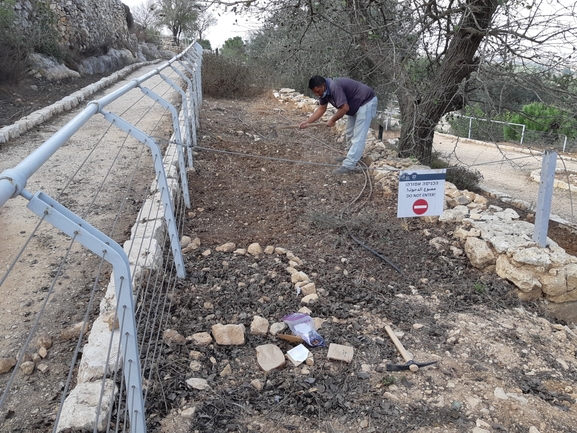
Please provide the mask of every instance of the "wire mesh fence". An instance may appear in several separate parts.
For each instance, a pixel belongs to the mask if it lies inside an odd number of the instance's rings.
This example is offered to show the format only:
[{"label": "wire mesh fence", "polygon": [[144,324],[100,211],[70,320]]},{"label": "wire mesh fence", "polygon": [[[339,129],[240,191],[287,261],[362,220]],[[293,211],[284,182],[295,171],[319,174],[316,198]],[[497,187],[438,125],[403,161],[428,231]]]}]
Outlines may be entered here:
[{"label": "wire mesh fence", "polygon": [[[0,164],[0,220],[3,230],[0,289],[4,311],[0,324],[7,330],[0,344],[1,431],[147,431],[146,396],[154,385],[160,335],[170,317],[170,292],[185,272],[181,256],[179,235],[189,201],[185,170],[192,165],[192,154],[201,100],[200,77],[201,48],[195,44],[162,66],[148,66],[149,71],[143,75],[135,73],[81,112],[72,112],[38,128],[7,146]],[[23,170],[38,164],[37,171]]]}]

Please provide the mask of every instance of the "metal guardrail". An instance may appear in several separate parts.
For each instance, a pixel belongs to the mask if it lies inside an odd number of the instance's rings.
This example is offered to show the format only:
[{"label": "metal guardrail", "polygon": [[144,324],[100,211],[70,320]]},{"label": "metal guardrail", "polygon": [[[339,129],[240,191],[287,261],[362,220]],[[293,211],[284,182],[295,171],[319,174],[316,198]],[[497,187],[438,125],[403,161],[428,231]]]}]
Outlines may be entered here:
[{"label": "metal guardrail", "polygon": [[[202,99],[200,70],[202,58],[202,47],[194,42],[180,54],[164,64],[98,100],[90,102],[81,112],[17,165],[0,173],[0,208],[11,199],[21,196],[28,201],[27,207],[43,221],[52,225],[113,266],[110,290],[101,304],[101,312],[112,313],[111,323],[116,324],[103,334],[109,339],[103,364],[95,369],[102,373],[97,407],[92,408],[95,417],[90,428],[96,430],[109,429],[113,402],[124,407],[126,420],[116,424],[133,433],[146,433],[144,372],[141,362],[149,363],[148,352],[139,342],[139,329],[142,325],[135,304],[135,278],[142,278],[151,247],[143,242],[124,247],[65,206],[42,191],[34,193],[26,189],[29,179],[72,137],[96,115],[102,115],[107,122],[144,144],[149,149],[156,179],[156,193],[151,202],[160,205],[153,216],[141,212],[138,219],[149,221],[160,218],[164,221],[167,234],[166,242],[170,245],[176,276],[183,279],[186,275],[178,225],[174,207],[175,194],[181,197],[185,207],[191,207],[187,179],[187,168],[193,165],[192,147],[196,146],[196,131]],[[113,101],[117,101],[133,89],[139,89],[154,105],[158,104],[170,113],[173,134],[163,155],[161,147],[167,143],[159,143],[157,138],[141,130],[129,121],[107,109]],[[19,355],[16,364],[0,398],[0,409],[7,402],[20,367],[25,361],[25,352],[38,326],[38,317]],[[53,432],[58,432],[63,428],[87,426],[60,425],[64,418],[68,422],[75,417],[65,413],[67,409],[74,411],[77,400],[69,401],[72,394],[65,389],[62,394],[62,401],[55,417]],[[180,96],[180,112],[175,104],[149,86],[144,86],[153,78],[159,78]],[[175,168],[177,180],[172,181],[167,173]],[[0,286],[6,281],[10,268],[4,277],[0,276]],[[71,382],[72,371],[75,363],[73,360],[67,383]],[[169,77],[169,72],[177,77],[179,84]],[[98,334],[94,324],[90,338]],[[116,376],[117,371],[123,372],[120,380]],[[84,325],[79,340],[79,346],[84,332]],[[151,229],[158,233],[158,225]],[[118,395],[122,395],[122,402],[118,402]],[[115,385],[119,380],[120,389]]]},{"label": "metal guardrail", "polygon": [[514,131],[519,145],[530,147],[536,147],[542,149],[554,149],[563,152],[574,152],[577,145],[574,139],[570,139],[567,135],[558,133],[530,130],[523,124],[500,121],[490,119],[459,115],[453,115],[456,123],[456,119],[463,119],[463,125],[451,125],[451,133],[470,139],[475,139],[485,141],[505,142],[514,141],[511,137],[507,138],[505,131],[507,127]]}]

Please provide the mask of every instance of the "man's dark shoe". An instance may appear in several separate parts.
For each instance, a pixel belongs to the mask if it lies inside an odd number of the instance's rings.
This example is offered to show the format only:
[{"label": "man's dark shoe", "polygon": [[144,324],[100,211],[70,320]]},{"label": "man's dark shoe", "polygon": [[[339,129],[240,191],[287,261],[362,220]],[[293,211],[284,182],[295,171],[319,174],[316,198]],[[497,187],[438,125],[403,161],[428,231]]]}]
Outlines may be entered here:
[{"label": "man's dark shoe", "polygon": [[333,174],[343,174],[350,173],[354,172],[355,169],[353,168],[349,168],[342,166],[338,168],[334,170],[333,169]]},{"label": "man's dark shoe", "polygon": [[333,160],[336,162],[341,162],[345,160],[346,158],[347,157],[338,156],[340,157],[335,157]]}]

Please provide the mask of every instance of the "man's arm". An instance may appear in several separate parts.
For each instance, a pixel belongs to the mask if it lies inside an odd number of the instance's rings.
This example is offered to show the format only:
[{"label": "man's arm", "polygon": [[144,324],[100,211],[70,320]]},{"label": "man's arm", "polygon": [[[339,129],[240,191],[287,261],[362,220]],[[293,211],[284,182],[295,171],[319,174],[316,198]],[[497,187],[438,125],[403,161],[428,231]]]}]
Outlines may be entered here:
[{"label": "man's arm", "polygon": [[331,127],[335,126],[336,122],[340,119],[349,111],[349,107],[348,103],[344,103],[337,111],[327,123],[327,126]]},{"label": "man's arm", "polygon": [[327,105],[326,104],[324,105],[320,105],[307,120],[303,121],[299,126],[300,130],[306,128],[309,124],[313,123],[324,115],[327,109]]}]

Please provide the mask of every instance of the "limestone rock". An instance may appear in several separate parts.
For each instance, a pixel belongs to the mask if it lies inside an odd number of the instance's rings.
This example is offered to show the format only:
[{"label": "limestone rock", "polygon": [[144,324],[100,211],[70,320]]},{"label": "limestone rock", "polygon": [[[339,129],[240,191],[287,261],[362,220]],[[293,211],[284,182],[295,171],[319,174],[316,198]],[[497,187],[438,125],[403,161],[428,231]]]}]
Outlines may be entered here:
[{"label": "limestone rock", "polygon": [[273,323],[270,327],[269,333],[274,336],[286,329],[287,327],[286,323],[282,322],[275,322],[277,323]]},{"label": "limestone rock", "polygon": [[315,293],[303,297],[301,300],[301,303],[308,305],[316,303],[319,299],[318,295]]},{"label": "limestone rock", "polygon": [[247,252],[251,255],[256,257],[257,256],[261,255],[263,252],[263,250],[261,246],[257,243],[252,243],[254,244],[249,245],[247,249]]},{"label": "limestone rock", "polygon": [[232,369],[230,365],[231,364],[227,364],[220,373],[220,377],[226,377],[232,374]]},{"label": "limestone rock", "polygon": [[263,388],[263,384],[259,379],[255,379],[250,382],[250,383],[256,390],[261,391]]},{"label": "limestone rock", "polygon": [[171,329],[168,329],[164,331],[163,336],[163,341],[168,344],[184,344],[187,342],[186,341],[185,337],[180,334],[176,331]]},{"label": "limestone rock", "polygon": [[[84,322],[79,322],[65,329],[61,332],[61,337],[65,340],[69,340],[73,339],[78,338],[82,330],[82,328],[84,324]],[[84,332],[87,332],[88,326],[88,324],[87,324]]]},{"label": "limestone rock", "polygon": [[20,365],[20,369],[24,375],[31,375],[34,371],[35,367],[35,363],[32,361],[26,361],[21,364]]},{"label": "limestone rock", "polygon": [[347,346],[334,343],[330,343],[327,355],[328,360],[329,359],[343,361],[349,363],[352,361],[354,354],[354,348],[350,346]]},{"label": "limestone rock", "polygon": [[52,343],[52,339],[49,335],[45,334],[44,334],[37,336],[36,343],[36,347],[41,348],[39,347],[43,347],[49,350],[52,346],[53,342]]},{"label": "limestone rock", "polygon": [[217,344],[222,345],[241,345],[245,343],[245,328],[243,324],[234,325],[234,324],[223,325],[221,324],[216,324],[212,326],[212,333],[215,340]]},{"label": "limestone rock", "polygon": [[255,335],[266,335],[268,331],[269,326],[269,322],[267,319],[260,316],[254,316],[253,320],[250,327],[250,334]]},{"label": "limestone rock", "polygon": [[187,246],[182,249],[182,251],[183,253],[187,253],[197,249],[200,247],[201,243],[200,239],[197,237],[187,244]]},{"label": "limestone rock", "polygon": [[264,344],[256,347],[257,361],[260,367],[266,372],[273,370],[282,366],[285,364],[285,357],[283,353],[279,347],[273,344]]},{"label": "limestone rock", "polygon": [[467,237],[465,243],[465,253],[473,266],[479,269],[483,269],[488,266],[495,264],[496,260],[495,255],[487,242],[476,237]]},{"label": "limestone rock", "polygon": [[[61,431],[67,429],[92,430],[104,431],[109,416],[110,406],[110,402],[114,401],[118,392],[118,389],[112,380],[107,379],[102,390],[102,381],[80,383],[73,389],[65,400],[59,422],[57,431]],[[101,393],[103,394],[102,400],[100,397]]]},{"label": "limestone rock", "polygon": [[316,294],[317,292],[315,283],[310,282],[312,283],[307,283],[301,286],[300,285],[302,295],[305,296],[307,296],[312,294]]},{"label": "limestone rock", "polygon": [[0,358],[0,374],[3,374],[8,372],[9,371],[15,366],[17,362],[15,358],[7,357],[3,357],[5,358]]},{"label": "limestone rock", "polygon": [[224,244],[217,247],[216,246],[216,251],[221,252],[233,252],[236,248],[236,244],[235,244],[231,242],[228,242]]},{"label": "limestone rock", "polygon": [[307,274],[303,272],[298,271],[291,274],[291,281],[292,283],[305,282],[310,282],[310,280]]},{"label": "limestone rock", "polygon": [[201,333],[196,333],[188,337],[187,336],[187,341],[191,342],[194,346],[200,347],[204,347],[207,346],[213,342],[211,335],[207,332],[199,332]]},{"label": "limestone rock", "polygon": [[201,390],[205,390],[210,388],[210,384],[209,386],[207,379],[197,378],[191,378],[187,380],[186,381],[187,385],[194,389]]},{"label": "limestone rock", "polygon": [[533,272],[522,267],[517,267],[510,263],[510,262],[506,255],[499,255],[496,261],[496,273],[502,278],[510,281],[518,287],[522,292],[529,292],[535,289],[541,289],[542,285],[535,277]]}]

